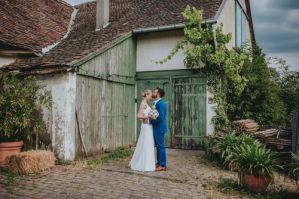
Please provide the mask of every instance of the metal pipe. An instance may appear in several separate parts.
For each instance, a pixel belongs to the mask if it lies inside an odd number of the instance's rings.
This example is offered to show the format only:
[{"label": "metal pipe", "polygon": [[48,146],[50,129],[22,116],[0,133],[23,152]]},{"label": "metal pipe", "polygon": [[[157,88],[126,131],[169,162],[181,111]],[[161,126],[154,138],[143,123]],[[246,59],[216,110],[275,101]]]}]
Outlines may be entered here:
[{"label": "metal pipe", "polygon": [[213,24],[212,26],[213,36],[215,51],[217,48],[217,44],[218,46],[217,41],[216,31],[217,29],[216,24]]},{"label": "metal pipe", "polygon": [[[183,23],[179,23],[177,24],[168,25],[162,26],[157,26],[153,27],[143,28],[134,29],[133,32],[135,34],[145,33],[152,32],[164,31],[169,30],[180,29],[185,27],[185,24]],[[206,24],[216,24],[217,22],[217,21],[213,19],[211,20],[205,20],[201,23]]]}]

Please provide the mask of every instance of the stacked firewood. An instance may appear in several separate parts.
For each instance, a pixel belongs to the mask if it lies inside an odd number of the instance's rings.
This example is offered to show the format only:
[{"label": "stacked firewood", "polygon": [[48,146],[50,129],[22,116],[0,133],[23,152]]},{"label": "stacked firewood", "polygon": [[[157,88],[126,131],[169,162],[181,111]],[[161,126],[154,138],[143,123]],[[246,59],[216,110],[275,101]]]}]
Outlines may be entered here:
[{"label": "stacked firewood", "polygon": [[233,122],[233,125],[234,129],[235,129],[240,132],[253,133],[259,130],[259,127],[258,122],[257,124],[254,120],[248,119],[244,119],[246,120],[238,120]]},{"label": "stacked firewood", "polygon": [[289,129],[275,127],[267,126],[261,126],[253,120],[249,119],[245,119],[247,120],[238,120],[233,122],[232,125],[234,130],[241,133],[241,132],[250,134],[268,146],[272,146],[276,148],[277,150],[281,151],[285,151],[290,149],[291,145],[291,130]]},{"label": "stacked firewood", "polygon": [[259,139],[259,140],[267,145],[269,145],[276,146],[278,150],[283,150],[287,147],[288,148],[290,148],[292,143],[291,140],[291,136],[292,134],[290,129],[280,128],[269,128],[271,129],[267,129],[259,131],[254,133],[253,136]]}]

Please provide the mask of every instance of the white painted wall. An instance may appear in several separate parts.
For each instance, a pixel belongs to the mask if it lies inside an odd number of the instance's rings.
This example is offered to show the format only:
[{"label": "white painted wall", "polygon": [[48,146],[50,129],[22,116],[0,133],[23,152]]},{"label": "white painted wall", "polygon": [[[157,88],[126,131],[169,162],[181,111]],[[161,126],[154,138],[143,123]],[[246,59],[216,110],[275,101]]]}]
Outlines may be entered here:
[{"label": "white painted wall", "polygon": [[223,24],[223,32],[226,34],[231,33],[232,35],[231,41],[229,43],[227,47],[230,48],[234,47],[235,45],[235,0],[227,0],[227,1],[222,11],[217,20],[217,25]]},{"label": "white painted wall", "polygon": [[206,125],[207,135],[212,135],[214,132],[214,126],[212,122],[213,117],[216,116],[215,109],[216,104],[214,103],[210,104],[209,102],[209,98],[212,98],[212,100],[214,96],[209,90],[208,88],[207,90],[207,97],[206,101],[207,117],[207,121],[206,119],[207,124]]},{"label": "white painted wall", "polygon": [[[227,47],[230,48],[234,47],[236,45],[235,24],[235,4],[236,0],[226,0],[226,3],[217,20],[217,25],[223,24],[223,32],[227,34],[230,33],[232,34],[232,38]],[[249,24],[247,20],[247,36],[249,44],[251,40],[250,36],[250,33]],[[245,0],[239,0],[240,3],[245,12],[246,12],[246,7]]]},{"label": "white painted wall", "polygon": [[181,40],[183,36],[183,31],[168,31],[166,32],[156,32],[138,36],[137,41],[137,72],[146,71],[174,70],[181,69],[185,69],[183,61],[184,60],[184,56],[182,51],[178,52],[178,54],[173,57],[170,61],[164,64],[156,64],[155,61],[159,61],[163,59],[168,56],[171,51],[176,45],[177,41]]},{"label": "white painted wall", "polygon": [[55,153],[59,159],[66,160],[75,160],[75,125],[76,127],[75,118],[75,107],[76,85],[76,74],[72,73],[65,73],[63,74],[56,74],[52,76],[42,77],[43,79],[39,80],[39,84],[43,87],[43,91],[49,92],[52,99],[52,104],[50,108],[43,107],[44,119],[48,128],[48,132],[50,133],[52,141],[52,147]]},{"label": "white painted wall", "polygon": [[7,65],[12,63],[17,59],[14,57],[10,57],[0,56],[0,68],[5,65]]}]

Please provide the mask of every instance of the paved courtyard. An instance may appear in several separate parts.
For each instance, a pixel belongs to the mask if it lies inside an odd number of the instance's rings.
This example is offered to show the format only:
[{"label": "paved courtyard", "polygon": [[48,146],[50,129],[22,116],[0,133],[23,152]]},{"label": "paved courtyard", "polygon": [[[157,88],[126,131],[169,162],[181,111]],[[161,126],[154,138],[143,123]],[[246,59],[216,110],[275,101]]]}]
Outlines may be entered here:
[{"label": "paved courtyard", "polygon": [[37,176],[30,176],[11,185],[0,183],[0,199],[19,198],[25,199],[42,198],[46,199],[57,198],[76,198],[80,199],[105,198],[117,198],[121,199],[130,198],[166,198],[164,199],[178,198],[243,198],[239,196],[232,196],[226,195],[211,187],[211,182],[216,181],[220,178],[236,178],[236,174],[218,169],[207,164],[199,157],[204,153],[199,151],[191,151],[168,149],[169,166],[167,172],[134,172],[130,170],[128,166],[129,158],[110,162],[93,169],[87,169],[80,165],[72,166],[58,166],[49,171]]}]

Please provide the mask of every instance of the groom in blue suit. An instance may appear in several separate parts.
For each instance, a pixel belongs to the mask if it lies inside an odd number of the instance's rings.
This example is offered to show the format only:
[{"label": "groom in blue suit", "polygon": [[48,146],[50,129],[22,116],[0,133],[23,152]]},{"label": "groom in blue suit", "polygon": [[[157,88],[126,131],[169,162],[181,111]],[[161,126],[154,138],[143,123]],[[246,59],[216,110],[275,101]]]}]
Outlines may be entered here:
[{"label": "groom in blue suit", "polygon": [[165,93],[163,89],[159,88],[156,88],[153,93],[153,97],[155,100],[155,105],[156,109],[159,113],[159,116],[155,119],[150,119],[149,123],[153,125],[153,129],[154,137],[157,149],[157,158],[156,171],[165,171],[166,169],[167,164],[166,159],[165,136],[168,130],[167,127],[167,119],[166,121],[167,115],[167,108],[165,103],[162,99]]}]

